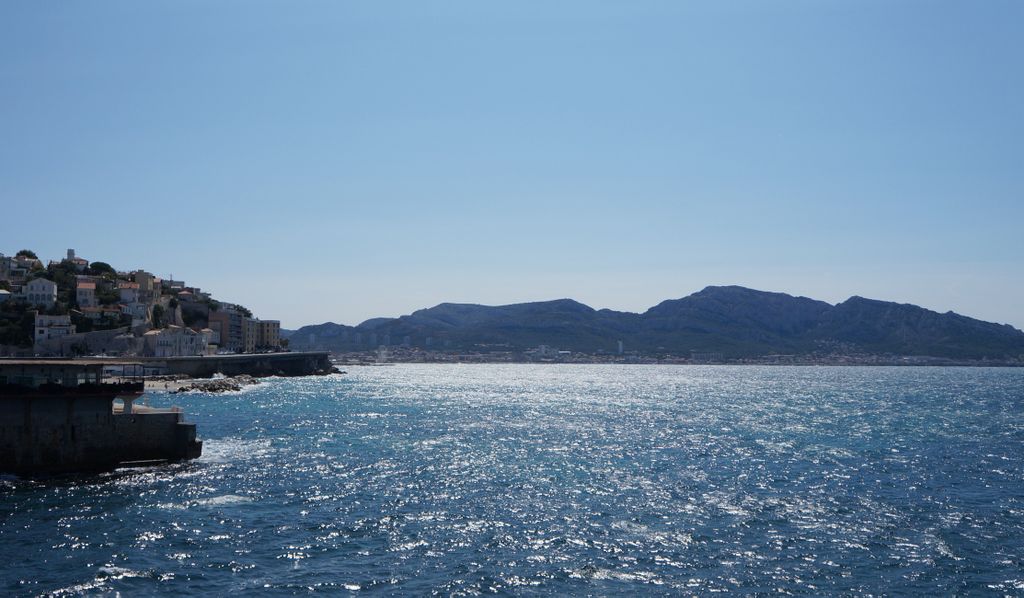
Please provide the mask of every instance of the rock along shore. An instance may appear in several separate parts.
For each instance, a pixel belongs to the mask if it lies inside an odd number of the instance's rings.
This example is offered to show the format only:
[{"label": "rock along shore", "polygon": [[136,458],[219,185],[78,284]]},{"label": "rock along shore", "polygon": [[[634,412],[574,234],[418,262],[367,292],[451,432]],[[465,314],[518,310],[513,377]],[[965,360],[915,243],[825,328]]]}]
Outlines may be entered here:
[{"label": "rock along shore", "polygon": [[195,380],[176,389],[171,391],[172,394],[179,393],[196,392],[213,393],[236,392],[247,386],[258,384],[259,380],[249,375],[243,374],[238,376],[223,378],[200,380]]}]

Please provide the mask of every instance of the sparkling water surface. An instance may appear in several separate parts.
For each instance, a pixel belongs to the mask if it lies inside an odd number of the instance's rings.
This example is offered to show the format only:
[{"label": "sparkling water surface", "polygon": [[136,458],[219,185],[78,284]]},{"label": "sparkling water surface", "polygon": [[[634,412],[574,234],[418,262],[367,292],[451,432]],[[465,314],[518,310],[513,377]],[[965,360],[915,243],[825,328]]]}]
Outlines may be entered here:
[{"label": "sparkling water surface", "polygon": [[1024,594],[1024,369],[506,365],[399,365],[350,369],[343,377],[276,379],[234,395],[152,395],[153,405],[182,405],[206,442],[202,459],[187,463],[49,480],[0,479],[0,591],[7,595],[145,594],[221,595],[233,592],[276,594],[458,594],[686,595],[719,592],[815,595]]}]

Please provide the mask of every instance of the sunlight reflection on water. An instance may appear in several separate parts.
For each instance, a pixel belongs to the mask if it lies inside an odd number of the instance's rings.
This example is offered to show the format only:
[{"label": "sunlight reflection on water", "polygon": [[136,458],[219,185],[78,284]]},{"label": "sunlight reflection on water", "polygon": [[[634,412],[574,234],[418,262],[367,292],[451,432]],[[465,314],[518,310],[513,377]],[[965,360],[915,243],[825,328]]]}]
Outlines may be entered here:
[{"label": "sunlight reflection on water", "polygon": [[12,565],[0,573],[0,588],[11,594],[182,591],[213,594],[244,590],[468,594],[494,592],[679,594],[729,590],[748,592],[852,593],[1020,591],[1024,547],[1024,371],[991,369],[614,366],[401,366],[352,369],[346,377],[276,379],[237,396],[174,396],[205,437],[204,457],[194,462],[41,482],[1,480],[0,554]]}]

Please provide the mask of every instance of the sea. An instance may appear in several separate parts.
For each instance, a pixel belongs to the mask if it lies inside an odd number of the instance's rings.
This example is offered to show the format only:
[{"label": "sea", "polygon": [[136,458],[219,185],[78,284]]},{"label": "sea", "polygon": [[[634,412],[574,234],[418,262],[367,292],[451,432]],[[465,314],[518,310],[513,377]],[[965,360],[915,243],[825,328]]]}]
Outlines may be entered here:
[{"label": "sea", "polygon": [[652,595],[1024,595],[1024,369],[976,368],[579,365],[398,365],[391,367],[354,367],[339,376],[270,379],[236,394],[149,394],[150,405],[183,407],[204,440],[203,456],[195,461],[91,475],[31,480],[0,478],[0,593],[7,595],[218,596],[233,593],[261,595]]}]

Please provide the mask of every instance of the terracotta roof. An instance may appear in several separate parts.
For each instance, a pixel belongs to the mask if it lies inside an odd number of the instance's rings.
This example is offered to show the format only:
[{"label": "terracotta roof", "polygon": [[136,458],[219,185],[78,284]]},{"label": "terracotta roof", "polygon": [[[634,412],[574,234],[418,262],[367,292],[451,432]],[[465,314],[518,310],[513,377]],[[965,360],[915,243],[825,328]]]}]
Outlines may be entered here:
[{"label": "terracotta roof", "polygon": [[78,289],[96,289],[96,283],[89,281],[79,281],[77,285]]}]

